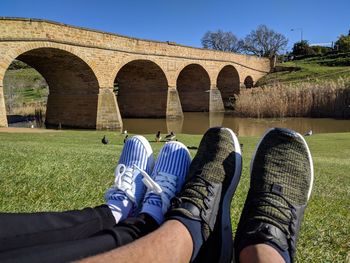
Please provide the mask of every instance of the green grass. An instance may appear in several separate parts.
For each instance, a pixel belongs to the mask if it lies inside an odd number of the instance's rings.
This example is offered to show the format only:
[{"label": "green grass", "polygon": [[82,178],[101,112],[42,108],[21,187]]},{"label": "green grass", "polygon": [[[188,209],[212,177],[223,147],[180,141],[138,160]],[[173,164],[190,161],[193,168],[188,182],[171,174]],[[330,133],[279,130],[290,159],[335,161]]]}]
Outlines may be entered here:
[{"label": "green grass", "polygon": [[[103,194],[113,181],[113,170],[121,152],[124,136],[118,133],[91,131],[62,131],[64,132],[37,134],[18,134],[0,133],[0,212],[59,211],[97,205],[103,203]],[[313,192],[306,213],[298,245],[297,262],[344,262],[350,249],[350,132],[341,134],[320,134],[307,138],[314,159],[315,171],[315,180]],[[232,204],[232,212],[233,232],[235,230],[249,185],[249,164],[252,153],[258,140],[258,137],[244,137],[239,140],[244,144],[243,153],[243,170],[242,177]],[[199,135],[187,135],[179,134],[178,139],[188,145],[198,145],[201,138]],[[108,145],[102,145],[100,141],[104,133],[112,142]],[[154,142],[150,143],[157,154],[162,144]],[[148,140],[154,140],[154,135],[147,135]],[[194,157],[195,151],[190,151]]]},{"label": "green grass", "polygon": [[280,66],[291,67],[299,67],[301,70],[290,72],[285,71],[273,73],[267,75],[258,81],[258,85],[264,85],[272,83],[281,82],[296,82],[320,80],[335,80],[339,78],[339,77],[346,78],[350,77],[350,66],[343,66],[346,65],[350,65],[350,59],[349,54],[345,54],[344,57],[324,56],[320,56],[308,58],[300,60],[296,60],[280,64]]},{"label": "green grass", "polygon": [[6,72],[4,80],[4,90],[5,96],[9,96],[11,92],[16,96],[16,104],[29,103],[34,102],[45,101],[48,95],[48,88],[46,82],[40,74],[39,72],[32,68],[22,68],[24,69],[9,70]]}]

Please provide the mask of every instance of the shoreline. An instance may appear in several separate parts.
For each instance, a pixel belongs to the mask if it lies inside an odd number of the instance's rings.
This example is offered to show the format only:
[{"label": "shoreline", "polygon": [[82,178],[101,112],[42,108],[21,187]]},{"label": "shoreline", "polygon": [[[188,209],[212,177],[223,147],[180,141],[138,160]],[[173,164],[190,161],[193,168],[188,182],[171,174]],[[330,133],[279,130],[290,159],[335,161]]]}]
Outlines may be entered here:
[{"label": "shoreline", "polygon": [[14,127],[0,127],[0,132],[3,133],[45,133],[58,132],[62,132],[59,130],[48,129],[36,128],[32,128]]}]

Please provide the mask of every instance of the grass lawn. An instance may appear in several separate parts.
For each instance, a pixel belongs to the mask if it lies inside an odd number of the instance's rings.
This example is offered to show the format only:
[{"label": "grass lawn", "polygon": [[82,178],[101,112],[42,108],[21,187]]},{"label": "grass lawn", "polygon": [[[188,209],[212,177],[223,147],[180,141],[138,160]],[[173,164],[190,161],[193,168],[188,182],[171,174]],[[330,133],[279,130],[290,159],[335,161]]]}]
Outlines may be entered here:
[{"label": "grass lawn", "polygon": [[[113,181],[113,172],[122,148],[124,136],[118,133],[90,131],[64,131],[56,133],[28,134],[20,134],[0,133],[0,212],[59,211],[97,205],[103,203],[103,194]],[[341,134],[320,134],[307,138],[314,159],[315,171],[315,180],[314,187],[310,202],[306,212],[298,245],[298,262],[345,262],[350,249],[350,132]],[[244,162],[242,177],[232,204],[232,212],[233,232],[236,227],[249,185],[249,164],[252,153],[258,140],[258,137],[241,137],[240,142],[244,144],[243,157]],[[188,146],[198,145],[201,135],[186,135],[180,134],[177,138]],[[100,141],[105,133],[112,143],[103,146]],[[151,142],[154,151],[158,153],[162,143]],[[145,135],[150,140],[154,140],[154,135]],[[196,151],[190,150],[193,157]]]},{"label": "grass lawn", "polygon": [[265,76],[258,81],[259,85],[263,85],[268,84],[279,82],[280,83],[289,83],[306,81],[310,80],[311,81],[320,80],[318,81],[329,80],[336,80],[341,77],[342,78],[350,78],[350,53],[343,53],[341,54],[335,54],[306,58],[299,60],[295,60],[281,64],[279,66],[292,67],[298,67],[301,69],[297,71],[287,72],[288,71],[272,73]]}]

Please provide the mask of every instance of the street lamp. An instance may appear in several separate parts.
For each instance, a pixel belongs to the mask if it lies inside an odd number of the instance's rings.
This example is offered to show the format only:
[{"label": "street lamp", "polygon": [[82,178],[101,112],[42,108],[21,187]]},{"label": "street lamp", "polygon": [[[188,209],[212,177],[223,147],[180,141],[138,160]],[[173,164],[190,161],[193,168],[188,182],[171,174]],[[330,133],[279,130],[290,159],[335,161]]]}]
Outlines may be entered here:
[{"label": "street lamp", "polygon": [[295,29],[291,29],[291,31],[295,31],[300,30],[301,34],[301,43],[303,40],[303,29],[301,28],[293,28]]}]

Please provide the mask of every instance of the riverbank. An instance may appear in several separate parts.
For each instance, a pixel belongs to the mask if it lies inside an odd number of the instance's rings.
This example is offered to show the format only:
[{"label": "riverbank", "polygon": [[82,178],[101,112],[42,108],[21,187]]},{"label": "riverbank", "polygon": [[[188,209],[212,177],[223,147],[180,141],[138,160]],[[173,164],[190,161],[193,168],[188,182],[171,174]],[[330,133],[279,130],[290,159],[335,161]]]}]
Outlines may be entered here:
[{"label": "riverbank", "polygon": [[[147,119],[123,118],[123,129],[136,134],[154,134],[159,130],[162,134],[166,134],[172,131],[177,134],[181,133],[190,134],[203,134],[209,127],[220,126],[224,126],[232,129],[240,136],[246,137],[249,136],[261,136],[269,127],[280,127],[292,129],[302,134],[312,130],[315,134],[324,133],[339,133],[350,132],[350,120],[325,118],[239,118],[227,113],[188,113],[186,112],[183,119]],[[31,125],[36,125],[36,122],[22,122],[18,123],[12,123],[10,127],[25,127],[30,129]]]},{"label": "riverbank", "polygon": [[306,81],[329,80],[335,81],[340,78],[350,78],[350,52],[336,54],[332,53],[326,54],[322,54],[306,57],[283,63],[277,65],[275,72],[269,74],[258,80],[257,86],[266,86],[273,85],[277,83],[296,83]]},{"label": "riverbank", "polygon": [[32,128],[14,127],[0,127],[0,133],[12,133],[10,134],[17,133],[47,133],[56,132],[60,132],[60,130],[48,129],[36,128]]},{"label": "riverbank", "polygon": [[[103,203],[103,195],[105,191],[113,182],[113,172],[123,146],[124,135],[114,132],[88,131],[64,131],[56,133],[44,133],[40,134],[26,133],[0,133],[0,212],[23,212],[48,210],[53,211],[59,211],[97,205]],[[307,138],[313,157],[315,168],[315,183],[309,205],[306,211],[298,246],[298,262],[345,262],[346,255],[350,249],[350,215],[348,210],[350,206],[350,164],[349,160],[350,152],[350,133],[340,133],[336,134],[318,134]],[[259,137],[239,137],[240,141],[243,145],[243,168],[242,177],[232,204],[232,212],[233,232],[235,230],[249,185],[249,163]],[[194,135],[178,134],[178,140],[189,146],[198,146],[202,135]],[[154,135],[146,135],[157,154],[163,144],[154,142]],[[110,141],[110,145],[102,145],[101,139],[105,133]],[[190,150],[193,158],[196,151]]]}]

